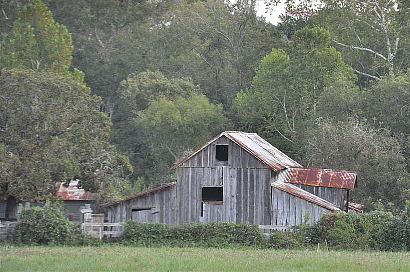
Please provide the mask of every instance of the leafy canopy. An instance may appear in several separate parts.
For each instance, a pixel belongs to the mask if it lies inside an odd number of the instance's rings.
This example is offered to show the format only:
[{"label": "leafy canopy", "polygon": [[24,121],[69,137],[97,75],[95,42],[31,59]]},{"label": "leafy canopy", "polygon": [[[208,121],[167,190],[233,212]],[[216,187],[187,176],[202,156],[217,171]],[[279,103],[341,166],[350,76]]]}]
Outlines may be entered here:
[{"label": "leafy canopy", "polygon": [[[99,111],[100,98],[90,94],[90,90],[78,81],[48,72],[38,72],[30,70],[3,70],[0,76],[0,87],[2,94],[0,101],[0,141],[2,145],[0,183],[5,193],[20,199],[26,199],[43,198],[54,192],[55,182],[60,181],[65,182],[75,178],[79,178],[84,188],[103,193],[104,197],[124,185],[127,176],[131,170],[127,158],[119,154],[109,142],[110,136],[110,121],[107,116]],[[9,163],[11,157],[14,163]]]},{"label": "leafy canopy", "polygon": [[[34,0],[32,4],[28,4],[19,12],[8,37],[5,42],[2,58],[2,66],[10,68],[27,68],[37,70],[46,70],[61,74],[66,75],[71,67],[73,47],[71,35],[65,26],[58,23],[54,20],[51,12],[43,2],[42,0]],[[82,73],[76,69],[72,74],[80,80],[82,80]]]}]

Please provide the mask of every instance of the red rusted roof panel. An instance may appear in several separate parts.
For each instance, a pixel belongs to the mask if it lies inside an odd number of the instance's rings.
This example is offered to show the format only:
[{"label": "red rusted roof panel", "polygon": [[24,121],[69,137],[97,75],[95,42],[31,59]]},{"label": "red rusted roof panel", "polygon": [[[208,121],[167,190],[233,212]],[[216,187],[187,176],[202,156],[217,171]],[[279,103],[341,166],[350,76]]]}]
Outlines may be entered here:
[{"label": "red rusted roof panel", "polygon": [[288,183],[280,182],[274,182],[270,185],[275,188],[282,191],[309,202],[314,204],[331,211],[340,211],[340,209],[338,208],[333,204],[319,197],[300,188]]},{"label": "red rusted roof panel", "polygon": [[284,171],[283,180],[285,182],[296,184],[300,184],[304,185],[313,186],[328,187],[346,189],[352,189],[356,186],[356,182],[357,176],[355,172],[345,171],[336,171],[328,169],[304,168],[289,168]]},{"label": "red rusted roof panel", "polygon": [[78,188],[78,180],[74,180],[70,182],[68,186],[66,186],[59,182],[56,185],[57,189],[56,194],[56,196],[61,198],[65,201],[90,201],[95,200],[97,195],[93,193],[86,191],[83,189]]}]

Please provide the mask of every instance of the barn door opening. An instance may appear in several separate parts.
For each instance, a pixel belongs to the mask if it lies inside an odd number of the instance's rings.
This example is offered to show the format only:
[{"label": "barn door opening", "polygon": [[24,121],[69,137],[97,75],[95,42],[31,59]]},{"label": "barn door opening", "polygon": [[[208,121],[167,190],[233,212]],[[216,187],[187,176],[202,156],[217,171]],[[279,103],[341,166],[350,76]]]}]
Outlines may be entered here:
[{"label": "barn door opening", "polygon": [[201,193],[201,206],[200,221],[205,223],[212,222],[216,221],[217,214],[221,208],[223,204],[224,199],[223,194],[223,186],[203,186]]}]

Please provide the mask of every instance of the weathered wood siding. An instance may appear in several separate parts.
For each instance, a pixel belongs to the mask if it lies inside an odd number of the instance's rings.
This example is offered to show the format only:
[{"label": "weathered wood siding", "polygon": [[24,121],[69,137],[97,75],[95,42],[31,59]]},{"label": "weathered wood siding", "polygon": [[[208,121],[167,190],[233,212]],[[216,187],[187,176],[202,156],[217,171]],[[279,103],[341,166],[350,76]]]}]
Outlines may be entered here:
[{"label": "weathered wood siding", "polygon": [[[180,165],[180,167],[208,167],[225,166],[229,166],[233,168],[242,168],[246,167],[259,168],[268,168],[254,157],[241,147],[227,138],[223,136],[218,139],[211,144],[207,146],[198,153],[188,160]],[[228,144],[228,152],[229,156],[228,163],[220,162],[219,163],[216,159],[215,145]]]},{"label": "weathered wood siding", "polygon": [[[271,219],[270,200],[270,188],[271,170],[241,147],[225,137],[221,137],[178,167],[177,172],[177,203],[180,208],[177,222],[180,224],[184,223],[203,222],[228,222],[252,224],[270,224]],[[223,186],[223,204],[202,203],[202,186]],[[228,162],[220,162],[216,160],[215,146],[219,144],[228,144]],[[201,218],[201,207],[203,210],[203,215]]]},{"label": "weathered wood siding", "polygon": [[275,188],[272,188],[272,218],[271,225],[275,226],[284,227],[289,227],[298,225],[303,223],[312,224],[318,221],[325,214],[331,212],[326,209],[302,199],[289,194]]},{"label": "weathered wood siding", "polygon": [[[176,216],[178,207],[176,204],[176,186],[172,186],[159,191],[157,191],[147,195],[140,197],[120,202],[116,204],[107,207],[107,216],[109,222],[124,222],[131,219],[143,223],[147,222],[152,223],[176,224]],[[149,209],[149,210],[137,212],[132,209]]]},{"label": "weathered wood siding", "polygon": [[333,188],[314,186],[301,185],[295,184],[295,186],[297,186],[304,190],[309,192],[319,197],[332,203],[337,207],[342,210],[345,210],[345,202],[347,198],[347,192],[345,189]]}]

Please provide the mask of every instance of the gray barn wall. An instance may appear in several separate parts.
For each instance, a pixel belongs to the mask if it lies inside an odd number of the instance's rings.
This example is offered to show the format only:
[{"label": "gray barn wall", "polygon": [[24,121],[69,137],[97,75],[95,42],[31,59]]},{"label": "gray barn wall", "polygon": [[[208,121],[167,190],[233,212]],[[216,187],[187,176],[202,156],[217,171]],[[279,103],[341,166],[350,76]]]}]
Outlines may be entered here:
[{"label": "gray barn wall", "polygon": [[337,207],[342,210],[345,210],[345,202],[347,199],[347,192],[345,189],[333,188],[315,186],[311,186],[295,184],[294,185],[321,198],[328,201],[332,203]]},{"label": "gray barn wall", "polygon": [[[270,186],[271,170],[266,166],[235,143],[225,137],[221,137],[211,144],[207,146],[202,150],[177,168],[177,185],[178,205],[180,208],[177,221],[180,224],[184,223],[203,222],[228,222],[254,224],[270,224]],[[223,204],[204,203],[204,213],[201,219],[201,207],[202,203],[201,196],[203,186],[223,186],[224,199]],[[220,162],[215,159],[215,144],[228,144],[228,162]]]},{"label": "gray barn wall", "polygon": [[[320,220],[323,215],[332,212],[315,204],[314,204],[307,201],[284,192],[275,188],[272,188],[272,220],[271,225],[278,226],[289,227],[298,225],[304,223],[312,224]],[[306,219],[309,219],[309,221],[305,222]]]},{"label": "gray barn wall", "polygon": [[[147,222],[152,223],[157,223],[176,224],[176,214],[178,208],[176,204],[176,186],[170,186],[170,187],[139,197],[120,202],[109,206],[106,211],[108,220],[110,222],[124,222],[131,219],[143,223]],[[145,209],[150,207],[149,211],[132,212],[132,209]]]}]

